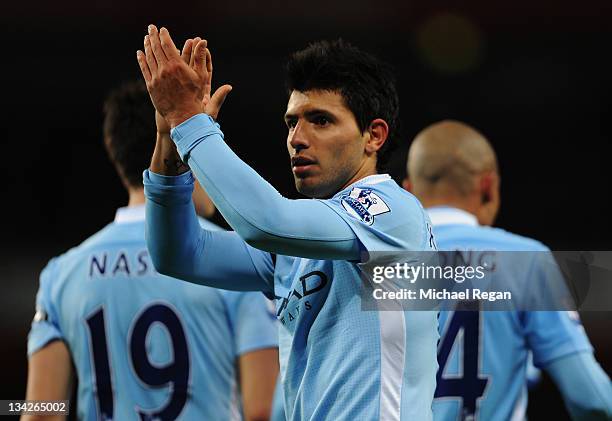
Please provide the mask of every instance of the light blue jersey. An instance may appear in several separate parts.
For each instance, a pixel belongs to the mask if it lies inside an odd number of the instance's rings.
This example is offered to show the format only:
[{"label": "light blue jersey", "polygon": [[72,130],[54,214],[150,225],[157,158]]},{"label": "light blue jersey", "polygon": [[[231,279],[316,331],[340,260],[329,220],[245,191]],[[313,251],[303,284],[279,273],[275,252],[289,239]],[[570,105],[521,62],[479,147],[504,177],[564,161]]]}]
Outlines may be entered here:
[{"label": "light blue jersey", "polygon": [[[431,420],[431,404],[435,386],[437,330],[437,312],[363,311],[361,301],[362,275],[359,263],[345,260],[323,260],[271,254],[248,246],[235,234],[232,238],[204,231],[198,233],[185,230],[178,234],[184,243],[202,244],[201,259],[192,261],[187,259],[181,267],[195,268],[191,275],[184,273],[185,278],[229,288],[243,288],[236,275],[276,297],[277,315],[281,323],[279,343],[281,378],[283,385],[287,420],[345,419]],[[386,175],[376,175],[364,179],[338,193],[331,199],[317,202],[337,216],[357,237],[364,253],[369,251],[432,250],[432,240],[427,217],[417,200],[402,189]],[[212,251],[217,244],[225,244],[236,253],[226,256],[232,267],[210,266],[207,262],[219,261]],[[145,190],[150,197],[158,200],[156,180],[164,180],[148,172],[145,176]],[[161,226],[155,220],[163,208],[149,200],[151,229]],[[172,202],[181,202],[180,195],[190,195],[189,189],[176,189]],[[189,179],[188,173],[183,181],[175,180],[182,188]],[[194,216],[192,208],[184,217]],[[188,221],[180,226],[192,226]],[[361,253],[356,251],[356,261]]]},{"label": "light blue jersey", "polygon": [[[435,386],[437,331],[437,312],[367,311],[362,309],[362,263],[375,261],[377,252],[402,252],[432,250],[434,245],[427,215],[415,197],[404,191],[387,175],[374,175],[361,179],[326,200],[290,200],[285,198],[229,150],[218,127],[207,115],[197,115],[174,129],[172,135],[180,153],[236,233],[221,235],[199,229],[195,223],[195,212],[189,199],[194,178],[190,172],[177,177],[165,177],[146,171],[144,175],[145,193],[147,197],[147,245],[157,267],[165,273],[180,274],[182,279],[228,289],[258,289],[276,298],[277,315],[281,323],[279,346],[286,415],[289,420],[428,420],[432,418],[431,405]],[[220,244],[233,252],[226,255],[231,264],[220,265],[215,250]],[[188,251],[169,256],[165,251],[176,246]]]},{"label": "light blue jersey", "polygon": [[[531,351],[536,368],[544,368],[554,361],[573,354],[593,351],[576,312],[530,311],[503,312],[499,311],[442,311],[440,315],[441,338],[438,351],[439,367],[434,405],[434,419],[439,420],[460,420],[469,419],[492,420],[525,420],[527,404],[527,369]],[[477,251],[488,252],[487,261],[491,262],[491,251],[525,251],[544,252],[549,250],[539,242],[495,228],[479,226],[474,216],[459,209],[442,207],[428,209],[433,224],[439,250],[464,250],[468,264],[477,265],[481,256]],[[505,267],[497,265],[495,272],[505,272],[503,278],[521,276],[516,282],[521,284],[528,278],[527,269]]]},{"label": "light blue jersey", "polygon": [[[278,256],[274,276],[274,289],[277,300],[277,314],[282,326],[280,330],[281,370],[286,399],[285,406],[289,419],[336,419],[426,420],[430,415],[431,393],[435,386],[432,374],[437,370],[434,355],[438,336],[435,330],[437,312],[362,311],[360,296],[362,289],[361,270],[358,264],[343,260],[323,260]],[[350,225],[366,251],[429,250],[430,235],[419,204],[412,195],[404,194],[388,176],[370,176],[324,202]],[[360,204],[372,199],[385,212],[374,216],[372,222],[365,221],[359,216]],[[410,223],[403,223],[397,215],[407,215]],[[357,205],[350,201],[353,196]]]},{"label": "light blue jersey", "polygon": [[270,421],[286,421],[285,411],[284,396],[283,391],[282,382],[279,377],[275,388],[270,419]]},{"label": "light blue jersey", "polygon": [[[127,420],[150,419],[218,420],[241,419],[237,382],[236,361],[240,355],[263,348],[276,347],[278,328],[272,304],[260,293],[243,293],[223,291],[179,281],[158,274],[154,269],[145,245],[144,206],[118,209],[116,220],[77,247],[52,260],[42,273],[36,303],[37,311],[28,340],[28,355],[34,354],[52,340],[63,340],[70,350],[78,377],[78,419],[106,419]],[[212,224],[201,221],[208,230],[219,230]]]}]

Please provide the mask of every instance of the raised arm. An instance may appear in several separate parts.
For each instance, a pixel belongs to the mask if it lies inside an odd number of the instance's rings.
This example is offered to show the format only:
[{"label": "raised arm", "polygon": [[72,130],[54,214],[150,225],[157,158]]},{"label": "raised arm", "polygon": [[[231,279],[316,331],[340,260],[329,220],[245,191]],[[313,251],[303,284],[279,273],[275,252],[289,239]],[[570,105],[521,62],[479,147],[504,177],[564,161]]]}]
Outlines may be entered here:
[{"label": "raised arm", "polygon": [[145,53],[139,52],[138,60],[154,104],[158,111],[174,129],[174,140],[179,146],[181,156],[173,155],[167,144],[163,156],[153,159],[151,170],[159,174],[176,175],[186,170],[182,163],[187,162],[230,225],[250,244],[260,249],[276,253],[313,258],[359,260],[360,256],[360,242],[350,226],[332,209],[322,201],[308,200],[290,200],[283,197],[268,183],[240,159],[224,144],[220,129],[209,116],[202,114],[202,88],[208,79],[206,62],[209,55],[205,41],[201,41],[194,47],[192,64],[188,64],[181,58],[167,30],[163,27],[159,33],[151,24],[145,43]]},{"label": "raised arm", "polygon": [[172,133],[182,158],[188,164],[228,222],[245,241],[256,248],[280,254],[313,258],[359,260],[360,256],[359,241],[350,227],[338,214],[322,201],[309,199],[301,200],[291,200],[283,197],[265,180],[256,172],[237,157],[225,143],[220,129],[209,116],[201,114],[193,117],[188,121],[175,128]]},{"label": "raised arm", "polygon": [[146,236],[147,246],[153,263],[157,271],[163,274],[195,283],[232,290],[259,290],[272,294],[273,264],[271,254],[249,247],[235,232],[208,231],[200,227],[191,196],[193,188],[193,178],[190,172],[176,177],[167,177],[154,174],[146,171],[144,177],[146,201]]},{"label": "raised arm", "polygon": [[[187,166],[183,164],[170,137],[170,126],[162,115],[156,110],[157,141],[151,163],[151,169],[159,174],[144,172],[145,194],[147,198],[146,211],[146,238],[153,264],[160,273],[195,283],[235,290],[260,290],[271,293],[273,267],[271,256],[249,247],[234,233],[207,231],[201,228],[192,202],[193,180]],[[231,90],[231,86],[223,85],[211,97],[212,61],[202,67],[207,71],[198,98],[202,110],[216,117],[226,96]],[[184,64],[194,66],[198,57],[198,63],[210,55],[206,47],[206,41],[196,38],[186,40],[180,58]],[[142,52],[138,57],[143,73],[149,67]],[[148,37],[144,44],[146,54],[150,59],[152,47]]]}]

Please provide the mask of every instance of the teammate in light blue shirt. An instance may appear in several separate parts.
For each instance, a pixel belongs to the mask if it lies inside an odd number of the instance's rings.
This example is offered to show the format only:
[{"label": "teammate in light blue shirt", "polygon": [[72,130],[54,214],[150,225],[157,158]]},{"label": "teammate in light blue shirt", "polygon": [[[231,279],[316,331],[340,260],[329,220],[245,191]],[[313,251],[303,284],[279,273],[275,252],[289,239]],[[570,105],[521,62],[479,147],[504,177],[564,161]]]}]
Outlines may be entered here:
[{"label": "teammate in light blue shirt", "polygon": [[277,381],[276,388],[274,394],[272,407],[270,421],[286,421],[284,397],[282,385],[282,381],[280,379]]},{"label": "teammate in light blue shirt", "polygon": [[[525,420],[527,401],[527,369],[531,351],[535,366],[548,371],[559,388],[572,417],[578,419],[612,419],[612,388],[609,378],[593,357],[593,351],[576,312],[552,311],[518,311],[512,312],[490,311],[445,311],[440,314],[441,338],[438,353],[439,366],[434,406],[434,419],[440,420],[478,419],[485,420]],[[486,139],[474,129],[459,122],[446,121],[429,126],[417,136],[411,146],[408,159],[408,178],[403,185],[417,196],[428,210],[440,250],[471,250],[466,259],[475,267],[486,252],[485,260],[491,262],[491,251],[518,251],[549,252],[544,245],[534,240],[491,227],[499,207],[499,178],[495,153]],[[498,262],[495,271],[521,285],[525,279],[532,281],[526,268],[508,267]]]},{"label": "teammate in light blue shirt", "polygon": [[[219,420],[242,419],[267,419],[270,413],[272,395],[278,370],[278,328],[273,305],[262,293],[225,291],[178,281],[159,274],[155,271],[145,245],[145,208],[141,174],[153,146],[154,127],[152,119],[154,111],[144,84],[125,84],[110,96],[106,104],[105,141],[109,154],[129,192],[130,206],[118,210],[114,221],[79,246],[52,260],[41,274],[39,291],[36,300],[36,313],[28,340],[30,363],[27,399],[67,399],[70,395],[69,379],[73,364],[78,378],[78,418],[87,420],[104,419],[129,420],[150,419]],[[203,219],[199,221],[205,229],[222,234],[219,228]]]},{"label": "teammate in light blue shirt", "polygon": [[[341,41],[316,43],[295,54],[288,65],[290,96],[285,117],[289,132],[287,143],[297,190],[314,199],[287,200],[241,160],[224,144],[222,132],[212,119],[191,105],[198,101],[197,90],[189,91],[190,82],[196,86],[207,64],[198,61],[192,67],[181,64],[167,30],[161,29],[162,45],[156,28],[152,27],[145,43],[145,53],[139,52],[139,62],[155,105],[174,127],[172,136],[179,153],[156,154],[144,178],[147,201],[147,243],[154,263],[160,271],[199,283],[223,288],[260,290],[276,298],[277,315],[281,323],[279,345],[286,418],[293,420],[430,420],[436,368],[437,312],[365,311],[361,309],[362,271],[359,263],[371,260],[373,251],[431,250],[433,245],[428,218],[418,201],[384,174],[377,174],[398,128],[398,99],[389,70],[375,58]],[[191,172],[175,171],[181,158],[192,170],[237,234],[212,232],[200,229],[189,197],[194,179]],[[269,142],[261,128],[255,128],[250,142]],[[196,57],[207,58],[204,44],[196,46]],[[228,250],[225,263],[219,259],[219,247]]]}]

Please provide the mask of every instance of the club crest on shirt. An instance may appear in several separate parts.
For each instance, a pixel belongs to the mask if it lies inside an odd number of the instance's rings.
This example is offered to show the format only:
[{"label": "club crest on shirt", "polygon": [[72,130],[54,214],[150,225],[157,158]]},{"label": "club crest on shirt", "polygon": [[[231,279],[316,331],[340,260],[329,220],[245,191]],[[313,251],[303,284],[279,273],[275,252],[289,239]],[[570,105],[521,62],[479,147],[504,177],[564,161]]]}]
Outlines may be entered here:
[{"label": "club crest on shirt", "polygon": [[363,189],[354,187],[349,194],[342,197],[341,202],[344,209],[352,216],[360,220],[369,225],[374,224],[374,216],[390,212],[390,209],[384,201],[375,193],[370,189]]}]

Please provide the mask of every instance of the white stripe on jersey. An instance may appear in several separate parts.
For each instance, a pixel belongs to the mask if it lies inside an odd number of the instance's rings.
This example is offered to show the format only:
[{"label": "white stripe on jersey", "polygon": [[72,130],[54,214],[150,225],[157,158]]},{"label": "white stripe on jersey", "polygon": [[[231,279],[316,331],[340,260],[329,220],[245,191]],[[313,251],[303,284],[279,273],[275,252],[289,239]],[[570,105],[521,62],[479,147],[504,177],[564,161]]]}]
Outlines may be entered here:
[{"label": "white stripe on jersey", "polygon": [[235,377],[232,381],[231,393],[230,402],[230,417],[228,421],[242,421],[241,409],[240,404],[240,396],[238,392],[237,382],[236,382]]},{"label": "white stripe on jersey", "polygon": [[400,310],[382,311],[378,312],[380,328],[381,360],[380,397],[380,421],[400,421],[401,397],[405,362],[406,342],[406,334],[404,312]]},{"label": "white stripe on jersey", "polygon": [[516,401],[514,409],[510,419],[510,421],[523,421],[526,419],[527,399],[528,395],[526,386],[524,386],[521,392],[520,398]]}]

